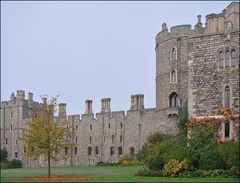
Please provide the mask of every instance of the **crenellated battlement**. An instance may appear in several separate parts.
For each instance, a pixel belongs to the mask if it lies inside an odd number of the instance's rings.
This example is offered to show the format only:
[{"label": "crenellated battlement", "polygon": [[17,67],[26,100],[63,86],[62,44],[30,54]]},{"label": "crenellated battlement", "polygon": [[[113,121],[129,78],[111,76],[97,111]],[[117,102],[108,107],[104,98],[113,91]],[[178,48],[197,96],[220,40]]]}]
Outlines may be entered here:
[{"label": "crenellated battlement", "polygon": [[168,30],[166,22],[162,24],[162,29],[156,36],[156,46],[167,40],[172,39],[183,36],[188,36],[200,34],[219,33],[225,33],[230,32],[235,30],[239,30],[239,7],[240,3],[236,2],[232,2],[231,4],[220,13],[217,14],[215,13],[210,14],[205,17],[206,20],[205,27],[202,26],[201,18],[201,14],[197,16],[197,22],[193,29],[192,30],[192,25],[189,24],[181,25],[170,27],[170,31]]}]

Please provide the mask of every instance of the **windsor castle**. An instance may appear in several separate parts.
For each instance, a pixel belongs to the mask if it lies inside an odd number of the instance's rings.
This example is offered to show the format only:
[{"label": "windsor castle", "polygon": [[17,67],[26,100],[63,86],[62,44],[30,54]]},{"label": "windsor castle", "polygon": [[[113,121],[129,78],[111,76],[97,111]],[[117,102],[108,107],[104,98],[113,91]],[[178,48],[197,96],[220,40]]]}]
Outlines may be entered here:
[{"label": "windsor castle", "polygon": [[[232,2],[220,13],[217,14],[213,13],[206,16],[206,22],[204,26],[201,21],[201,15],[197,16],[197,21],[193,28],[191,25],[180,25],[169,28],[164,22],[162,25],[162,29],[156,36],[156,43],[155,47],[156,55],[156,108],[144,108],[144,94],[136,94],[131,96],[131,105],[129,111],[111,111],[111,98],[105,98],[101,100],[101,111],[93,115],[92,108],[92,100],[86,100],[86,105],[85,114],[67,116],[65,103],[59,103],[59,113],[64,114],[73,130],[71,133],[71,141],[75,144],[73,148],[68,150],[69,158],[63,158],[59,161],[53,163],[53,166],[62,166],[95,165],[99,162],[106,162],[113,163],[118,162],[121,157],[127,154],[133,154],[137,153],[144,143],[149,134],[159,132],[166,134],[175,135],[179,133],[177,126],[179,118],[179,113],[186,103],[188,107],[189,118],[196,118],[209,117],[224,118],[219,112],[219,108],[224,107],[234,109],[239,116],[239,69],[240,65],[239,56],[239,2]],[[28,93],[26,97],[24,90],[17,90],[16,93],[12,93],[9,100],[1,102],[1,149],[5,148],[8,153],[8,160],[17,159],[22,161],[24,167],[39,167],[46,166],[43,156],[33,161],[26,156],[24,148],[23,142],[19,140],[23,133],[25,122],[31,120],[34,115],[41,112],[41,106],[48,101],[44,97],[42,103],[34,102],[32,93]],[[229,120],[221,124],[219,131],[220,138],[224,140],[239,140],[239,118],[234,121]]]}]

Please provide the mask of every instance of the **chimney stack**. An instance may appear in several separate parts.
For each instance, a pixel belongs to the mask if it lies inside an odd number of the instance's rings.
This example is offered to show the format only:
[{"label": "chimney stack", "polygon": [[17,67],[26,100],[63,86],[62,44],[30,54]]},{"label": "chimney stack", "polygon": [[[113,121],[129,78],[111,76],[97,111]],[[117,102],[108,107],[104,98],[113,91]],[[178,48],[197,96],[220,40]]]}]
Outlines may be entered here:
[{"label": "chimney stack", "polygon": [[92,110],[92,100],[86,100],[85,105],[85,114],[92,114],[93,113]]},{"label": "chimney stack", "polygon": [[101,112],[111,112],[110,104],[111,100],[110,98],[105,98],[101,100]]},{"label": "chimney stack", "polygon": [[132,95],[131,98],[131,106],[130,110],[140,110],[144,109],[144,95],[142,94],[138,94],[140,95],[134,94],[136,95]]},{"label": "chimney stack", "polygon": [[61,117],[66,117],[66,103],[59,103],[59,112],[58,116]]}]

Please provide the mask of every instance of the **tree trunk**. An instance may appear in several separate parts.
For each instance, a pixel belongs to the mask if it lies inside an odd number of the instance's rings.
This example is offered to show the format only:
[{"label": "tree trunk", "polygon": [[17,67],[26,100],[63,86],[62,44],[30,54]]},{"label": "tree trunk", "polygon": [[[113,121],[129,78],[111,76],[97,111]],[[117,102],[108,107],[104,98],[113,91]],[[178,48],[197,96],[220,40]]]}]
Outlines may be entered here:
[{"label": "tree trunk", "polygon": [[48,177],[50,180],[50,152],[48,152]]}]

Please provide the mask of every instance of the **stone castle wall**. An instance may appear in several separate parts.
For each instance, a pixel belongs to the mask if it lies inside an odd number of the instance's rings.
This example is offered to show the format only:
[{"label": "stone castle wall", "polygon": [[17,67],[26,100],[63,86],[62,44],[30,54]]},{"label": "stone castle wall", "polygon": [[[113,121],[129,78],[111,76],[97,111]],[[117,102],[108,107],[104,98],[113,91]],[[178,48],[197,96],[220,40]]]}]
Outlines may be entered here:
[{"label": "stone castle wall", "polygon": [[[53,162],[53,166],[58,166],[95,165],[99,162],[118,162],[121,157],[126,154],[137,153],[144,143],[148,135],[155,132],[161,132],[166,134],[177,135],[178,131],[177,126],[179,112],[187,100],[188,103],[189,118],[196,117],[216,116],[222,118],[219,112],[220,107],[225,106],[225,88],[229,85],[231,99],[229,107],[233,108],[239,116],[239,23],[239,3],[233,2],[219,14],[211,14],[206,16],[206,24],[203,28],[200,14],[194,28],[189,25],[182,25],[171,27],[169,31],[165,22],[162,26],[162,31],[157,34],[156,39],[156,108],[144,109],[144,96],[141,94],[131,96],[131,107],[127,112],[123,111],[111,111],[111,98],[102,99],[101,110],[98,114],[92,114],[92,100],[86,100],[86,110],[85,114],[68,116],[68,121],[73,130],[71,137],[72,141],[75,145],[73,149],[70,149],[65,157],[60,157],[61,161]],[[25,167],[47,166],[43,156],[36,161],[32,161],[24,155],[23,145],[21,141],[16,141],[21,135],[24,128],[24,123],[36,114],[41,113],[41,109],[42,103],[33,102],[33,94],[29,92],[27,100],[25,97],[25,91],[18,90],[16,96],[12,94],[9,101],[1,102],[1,148],[5,148],[8,152],[8,159],[15,159],[17,151],[17,158],[20,159]],[[220,68],[219,63],[219,56],[220,52],[226,53],[227,49],[230,53],[233,49],[236,51],[235,64],[234,66]],[[229,139],[239,140],[239,120],[234,121],[230,121],[230,135]],[[66,115],[66,104],[59,104],[60,112]],[[225,127],[223,122],[220,131],[221,138],[225,139],[224,132]],[[119,155],[119,148],[123,150]],[[230,55],[230,64],[232,58]],[[91,153],[88,152],[91,147]],[[46,102],[45,98],[42,102]]]}]

